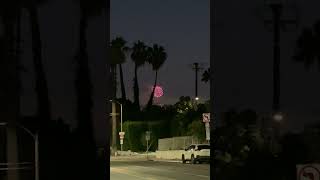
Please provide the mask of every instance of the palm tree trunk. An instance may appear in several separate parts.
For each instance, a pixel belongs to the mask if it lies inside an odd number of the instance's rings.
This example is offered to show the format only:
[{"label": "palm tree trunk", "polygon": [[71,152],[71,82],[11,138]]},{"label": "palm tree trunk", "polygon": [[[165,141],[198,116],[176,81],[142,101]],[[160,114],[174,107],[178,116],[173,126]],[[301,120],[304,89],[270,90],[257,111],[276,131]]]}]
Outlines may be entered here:
[{"label": "palm tree trunk", "polygon": [[123,75],[122,64],[119,64],[120,79],[121,86],[122,100],[126,100],[126,94],[124,82]]},{"label": "palm tree trunk", "polygon": [[[0,73],[3,73],[1,77],[2,86],[1,87],[1,94],[2,98],[0,103],[0,112],[2,119],[8,123],[7,134],[6,138],[7,146],[6,152],[7,162],[14,163],[18,163],[18,146],[17,133],[15,125],[19,118],[20,112],[20,87],[19,60],[15,53],[15,47],[14,38],[15,40],[14,31],[14,24],[15,20],[14,17],[8,17],[10,18],[3,17],[4,32],[4,36],[2,49],[4,57],[1,60]],[[8,180],[18,180],[19,178],[18,170],[11,170],[7,172],[7,176]]]},{"label": "palm tree trunk", "polygon": [[110,69],[111,68],[112,88],[112,99],[115,99],[116,98],[117,90],[117,85],[116,70],[116,65],[111,65]]},{"label": "palm tree trunk", "polygon": [[37,104],[38,102],[37,109],[37,114],[40,120],[50,120],[51,118],[50,104],[48,92],[48,87],[47,82],[46,75],[44,71],[42,59],[42,45],[41,40],[40,29],[38,19],[38,14],[36,6],[33,2],[28,8],[29,13],[30,17],[31,30],[32,34],[32,48],[34,65],[35,75],[35,82],[37,97]]},{"label": "palm tree trunk", "polygon": [[149,110],[151,107],[153,103],[153,101],[155,90],[157,83],[158,72],[156,69],[155,75],[155,79],[153,89],[148,102],[147,106],[147,110]]},{"label": "palm tree trunk", "polygon": [[137,73],[138,67],[139,66],[135,65],[135,70],[134,85],[134,103],[138,111],[139,110],[140,110],[139,94],[139,90],[138,79]]},{"label": "palm tree trunk", "polygon": [[280,107],[280,100],[279,102],[280,96],[280,23],[281,7],[277,7],[277,6],[273,8],[274,17],[273,15],[274,27],[274,40],[273,38],[274,44],[274,50],[273,57],[274,55],[273,70],[273,111],[275,112],[279,111]]},{"label": "palm tree trunk", "polygon": [[81,11],[80,23],[79,44],[79,48],[77,60],[78,61],[77,65],[76,80],[77,102],[77,111],[78,129],[81,133],[85,133],[89,138],[91,140],[93,140],[93,136],[92,115],[92,111],[91,113],[93,103],[92,102],[92,86],[90,78],[90,73],[88,61],[87,46],[86,38],[87,20],[87,16],[85,12]]}]

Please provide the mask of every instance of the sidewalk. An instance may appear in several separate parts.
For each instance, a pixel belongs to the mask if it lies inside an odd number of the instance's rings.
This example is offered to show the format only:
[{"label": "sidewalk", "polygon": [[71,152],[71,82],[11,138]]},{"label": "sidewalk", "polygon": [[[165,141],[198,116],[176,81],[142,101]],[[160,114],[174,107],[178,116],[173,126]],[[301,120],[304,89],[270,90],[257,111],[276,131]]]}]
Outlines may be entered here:
[{"label": "sidewalk", "polygon": [[178,160],[164,159],[160,159],[156,158],[155,154],[153,153],[148,154],[148,157],[147,154],[143,153],[144,154],[125,155],[119,156],[121,155],[115,156],[110,156],[110,161],[150,161],[167,162],[179,163],[182,161]]}]

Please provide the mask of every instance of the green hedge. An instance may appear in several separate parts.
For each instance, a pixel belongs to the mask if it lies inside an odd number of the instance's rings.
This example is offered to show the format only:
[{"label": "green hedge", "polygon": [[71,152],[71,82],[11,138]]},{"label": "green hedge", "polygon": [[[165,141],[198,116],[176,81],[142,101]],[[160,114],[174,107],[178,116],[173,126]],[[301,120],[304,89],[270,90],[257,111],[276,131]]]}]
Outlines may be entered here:
[{"label": "green hedge", "polygon": [[158,139],[160,138],[164,138],[169,136],[168,127],[166,123],[168,121],[158,121],[147,123],[148,122],[138,121],[126,121],[123,125],[123,129],[126,134],[125,135],[123,150],[130,150],[136,152],[142,152],[146,151],[146,147],[145,132],[148,130],[152,131],[151,132],[151,141],[150,139],[151,146],[149,150],[150,151],[154,151],[157,149],[158,145]]}]

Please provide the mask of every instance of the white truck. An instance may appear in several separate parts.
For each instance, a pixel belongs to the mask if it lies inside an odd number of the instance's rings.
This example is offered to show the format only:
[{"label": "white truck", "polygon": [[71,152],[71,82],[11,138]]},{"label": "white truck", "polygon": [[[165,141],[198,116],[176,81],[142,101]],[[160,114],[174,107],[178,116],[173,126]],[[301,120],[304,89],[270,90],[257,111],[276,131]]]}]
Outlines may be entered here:
[{"label": "white truck", "polygon": [[210,145],[208,144],[192,144],[187,148],[186,148],[184,152],[182,154],[182,163],[186,163],[186,161],[190,161],[191,164],[196,164],[197,162],[200,164],[203,162],[209,162],[210,160]]}]

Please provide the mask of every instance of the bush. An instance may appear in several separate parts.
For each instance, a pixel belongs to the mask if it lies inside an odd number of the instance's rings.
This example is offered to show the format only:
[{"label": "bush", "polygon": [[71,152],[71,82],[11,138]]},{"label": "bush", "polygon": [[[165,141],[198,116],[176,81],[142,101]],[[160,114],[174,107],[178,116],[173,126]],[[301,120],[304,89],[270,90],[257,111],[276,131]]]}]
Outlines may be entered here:
[{"label": "bush", "polygon": [[199,119],[195,119],[197,120],[191,121],[193,122],[188,125],[188,135],[197,137],[200,141],[201,142],[205,140],[206,139],[205,124]]},{"label": "bush", "polygon": [[151,146],[149,150],[150,151],[154,151],[157,149],[158,145],[158,139],[160,138],[164,138],[169,136],[169,132],[164,129],[168,128],[166,121],[159,121],[151,122],[150,121],[149,126],[147,122],[139,121],[126,121],[123,125],[123,129],[126,134],[125,135],[123,150],[130,150],[136,152],[146,151],[146,147],[145,132],[149,130],[150,132],[151,130],[151,136],[150,140]]}]

